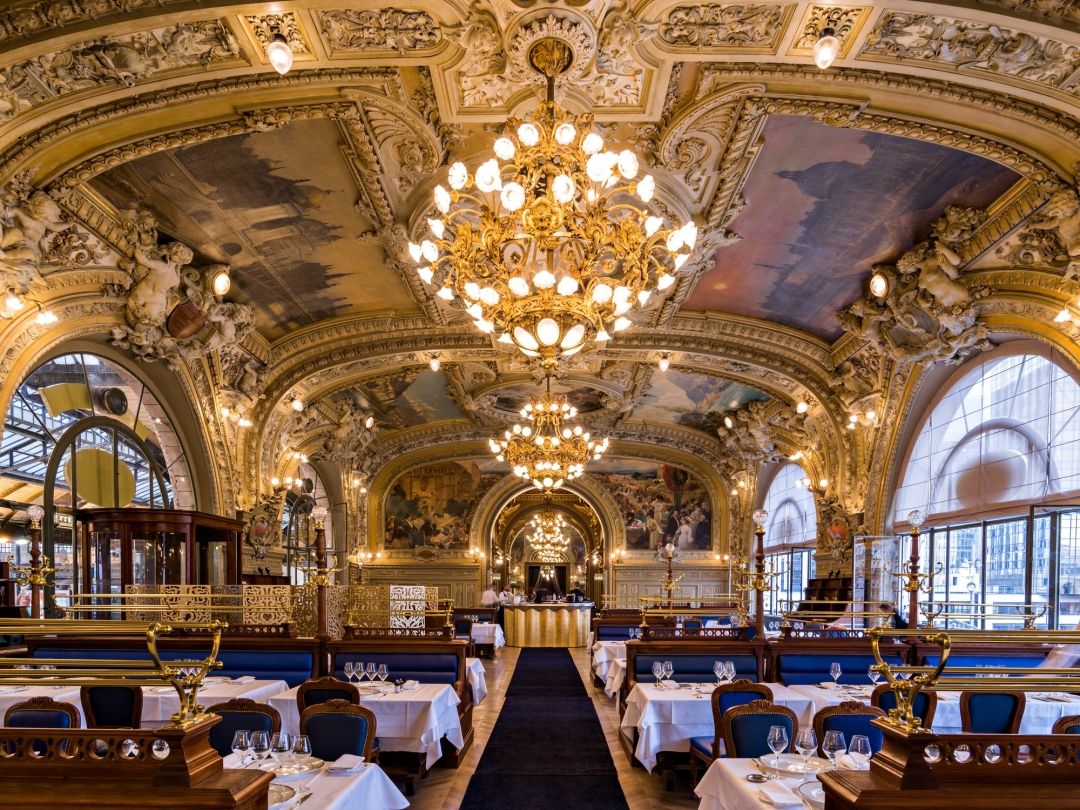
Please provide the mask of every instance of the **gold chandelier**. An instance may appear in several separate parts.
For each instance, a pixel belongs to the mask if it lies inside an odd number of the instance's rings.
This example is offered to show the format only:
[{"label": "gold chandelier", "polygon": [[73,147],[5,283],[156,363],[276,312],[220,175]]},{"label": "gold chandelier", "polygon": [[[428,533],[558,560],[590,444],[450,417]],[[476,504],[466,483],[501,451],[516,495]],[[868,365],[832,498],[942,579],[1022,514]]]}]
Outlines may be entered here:
[{"label": "gold chandelier", "polygon": [[696,242],[697,228],[691,221],[677,228],[664,228],[664,219],[635,204],[651,202],[656,186],[652,175],[640,176],[637,156],[632,151],[604,151],[604,138],[594,129],[592,114],[573,115],[553,101],[554,77],[568,69],[573,59],[569,47],[557,40],[542,40],[529,53],[530,64],[548,78],[548,94],[528,122],[511,117],[493,146],[494,157],[479,165],[471,175],[462,161],[450,165],[446,186],[436,186],[433,199],[440,217],[427,220],[432,238],[408,245],[420,277],[446,301],[458,301],[483,333],[499,332],[499,341],[516,345],[527,356],[540,358],[545,368],[554,367],[558,357],[576,354],[591,339],[601,342],[632,324],[626,314],[636,305],[643,307],[653,292],[670,288]]},{"label": "gold chandelier", "polygon": [[564,560],[570,545],[570,538],[563,532],[568,526],[561,513],[554,512],[545,512],[533,517],[531,524],[533,531],[528,541],[536,556],[542,562],[558,562]]},{"label": "gold chandelier", "polygon": [[577,409],[569,404],[565,396],[551,394],[549,376],[546,390],[538,397],[531,397],[529,403],[519,413],[527,422],[516,424],[499,439],[490,439],[489,446],[498,461],[508,463],[513,473],[531,482],[538,490],[549,492],[562,487],[564,483],[581,475],[589,459],[599,460],[608,447],[608,438],[596,442],[579,424],[571,428],[563,423],[576,417]]}]

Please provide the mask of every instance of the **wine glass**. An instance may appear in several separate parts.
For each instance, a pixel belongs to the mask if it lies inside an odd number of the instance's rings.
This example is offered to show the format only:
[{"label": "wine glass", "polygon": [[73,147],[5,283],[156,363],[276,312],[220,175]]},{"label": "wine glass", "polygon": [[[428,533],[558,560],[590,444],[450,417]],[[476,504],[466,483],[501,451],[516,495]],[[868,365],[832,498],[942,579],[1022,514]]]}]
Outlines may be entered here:
[{"label": "wine glass", "polygon": [[845,737],[841,731],[835,729],[826,731],[822,745],[822,751],[831,762],[833,769],[837,768],[837,758],[847,750]]},{"label": "wine glass", "polygon": [[389,673],[388,666],[384,663],[379,663],[377,670],[377,675],[381,683],[385,683]]},{"label": "wine glass", "polygon": [[270,740],[268,732],[264,731],[254,731],[251,735],[251,745],[252,753],[256,760],[260,762],[266,758],[270,752]]},{"label": "wine glass", "polygon": [[656,681],[656,688],[660,689],[660,682],[664,671],[662,662],[657,660],[652,663],[652,673]]},{"label": "wine glass", "polygon": [[833,662],[830,667],[830,674],[833,679],[834,685],[838,685],[838,680],[842,673],[841,667],[838,662]]},{"label": "wine glass", "polygon": [[726,663],[718,660],[713,663],[713,671],[717,681],[717,686],[721,685],[721,681],[726,673]]},{"label": "wine glass", "polygon": [[348,661],[344,663],[343,669],[348,682],[351,683],[353,679],[354,673],[354,665],[352,661]]},{"label": "wine glass", "polygon": [[302,766],[311,755],[311,744],[308,735],[298,734],[292,736],[292,753],[295,763]]},{"label": "wine glass", "polygon": [[663,661],[663,676],[665,680],[671,680],[674,673],[673,661],[668,660]]},{"label": "wine glass", "polygon": [[779,767],[779,755],[787,749],[789,740],[785,726],[775,725],[770,727],[767,739],[767,743],[774,756],[773,767]]},{"label": "wine glass", "polygon": [[728,660],[723,663],[723,674],[726,680],[730,683],[735,679],[736,671],[735,662]]},{"label": "wine glass", "polygon": [[270,759],[280,765],[287,765],[292,746],[290,736],[287,732],[279,732],[272,735],[269,752]]},{"label": "wine glass", "polygon": [[251,736],[249,731],[245,730],[238,730],[234,732],[231,747],[232,751],[240,757],[241,766],[251,753]]},{"label": "wine glass", "polygon": [[881,673],[876,669],[874,665],[871,665],[868,670],[868,676],[872,684],[872,685],[876,686],[881,677]]},{"label": "wine glass", "polygon": [[802,769],[804,772],[809,770],[808,760],[809,756],[815,752],[817,748],[817,740],[816,735],[813,729],[808,727],[799,728],[795,738],[794,745],[797,751],[802,757]]},{"label": "wine glass", "polygon": [[377,666],[375,662],[368,662],[366,666],[365,673],[366,677],[368,678],[369,682],[374,682],[377,672]]},{"label": "wine glass", "polygon": [[848,755],[858,768],[863,768],[872,756],[871,748],[869,738],[865,735],[853,735],[848,751]]}]

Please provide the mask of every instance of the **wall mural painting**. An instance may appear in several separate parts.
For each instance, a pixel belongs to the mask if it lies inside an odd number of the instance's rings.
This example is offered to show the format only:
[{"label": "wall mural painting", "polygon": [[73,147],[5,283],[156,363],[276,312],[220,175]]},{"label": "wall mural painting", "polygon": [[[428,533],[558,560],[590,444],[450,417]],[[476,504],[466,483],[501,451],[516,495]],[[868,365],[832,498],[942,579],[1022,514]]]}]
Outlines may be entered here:
[{"label": "wall mural painting", "polygon": [[711,546],[713,510],[710,497],[702,481],[694,474],[678,466],[622,459],[605,459],[588,472],[606,487],[616,500],[625,520],[626,548],[631,551],[653,550],[671,542],[683,550],[709,550]]},{"label": "wall mural painting", "polygon": [[672,369],[666,372],[653,374],[649,388],[640,405],[632,414],[635,419],[677,424],[698,429],[714,435],[726,412],[744,407],[750,401],[767,399],[766,395],[755,389],[733,382],[710,376],[686,373]]},{"label": "wall mural painting", "polygon": [[485,475],[474,462],[458,461],[427,465],[411,469],[398,477],[389,488],[385,504],[384,547],[393,550],[430,550],[467,549],[470,522],[477,504],[486,491],[504,475]]}]

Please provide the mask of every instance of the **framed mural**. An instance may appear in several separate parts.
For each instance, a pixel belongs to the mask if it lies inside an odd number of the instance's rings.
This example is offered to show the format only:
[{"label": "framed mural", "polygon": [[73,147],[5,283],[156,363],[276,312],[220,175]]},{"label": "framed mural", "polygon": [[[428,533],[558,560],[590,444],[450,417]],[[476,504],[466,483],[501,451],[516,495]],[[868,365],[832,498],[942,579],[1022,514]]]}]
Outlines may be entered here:
[{"label": "framed mural", "polygon": [[713,504],[704,483],[693,473],[681,467],[629,459],[605,459],[588,472],[606,487],[618,504],[624,520],[627,551],[646,551],[656,549],[672,541],[681,550],[708,551],[712,544]]},{"label": "framed mural", "polygon": [[472,515],[480,499],[489,488],[505,474],[485,474],[476,463],[465,460],[415,467],[399,475],[388,488],[384,508],[384,548],[388,550],[405,550],[435,552],[442,550],[466,550],[469,546],[469,528]]}]

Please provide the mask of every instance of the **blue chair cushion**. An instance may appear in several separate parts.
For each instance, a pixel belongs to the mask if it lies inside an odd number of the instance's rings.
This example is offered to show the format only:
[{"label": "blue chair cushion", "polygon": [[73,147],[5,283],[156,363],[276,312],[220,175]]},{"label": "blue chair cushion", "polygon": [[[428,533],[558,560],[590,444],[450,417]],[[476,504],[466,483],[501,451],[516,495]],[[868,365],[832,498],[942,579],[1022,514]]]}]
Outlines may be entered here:
[{"label": "blue chair cushion", "polygon": [[209,736],[210,744],[223,758],[232,752],[231,745],[235,732],[240,730],[272,732],[273,722],[271,717],[260,712],[247,711],[241,712],[220,711],[216,713],[223,719],[211,729]]},{"label": "blue chair cushion", "polygon": [[13,713],[9,716],[7,723],[8,727],[19,728],[71,728],[70,717],[64,712],[41,710],[27,710]]},{"label": "blue chair cushion", "polygon": [[760,693],[745,691],[729,691],[721,694],[719,702],[719,709],[721,717],[727,710],[740,705],[744,705],[753,701],[763,699],[763,697]]},{"label": "blue chair cushion", "polygon": [[[951,654],[942,673],[942,677],[969,677],[972,673],[956,668],[961,667],[981,667],[996,666],[1025,667],[1029,668],[1038,666],[1044,661],[1044,657],[1041,653],[1019,654],[1013,655],[977,655]],[[940,660],[940,656],[923,656],[923,664],[929,666],[936,666]]]},{"label": "blue chair cushion", "polygon": [[[870,715],[833,715],[825,718],[822,725],[823,731],[837,730],[841,732],[844,736],[846,744],[850,745],[853,736],[862,734],[868,737],[872,753],[876,754],[883,746],[883,732],[870,722],[875,718]],[[823,741],[819,739],[819,745]]]},{"label": "blue chair cushion", "polygon": [[770,728],[775,725],[784,726],[788,734],[789,746],[794,737],[793,724],[790,717],[781,714],[765,713],[752,713],[732,718],[731,733],[732,750],[726,754],[737,758],[760,757],[771,753],[767,741]]},{"label": "blue chair cushion", "polygon": [[623,625],[598,625],[596,632],[596,639],[607,641],[624,641],[628,639],[631,630],[636,628],[637,624]]},{"label": "blue chair cushion", "polygon": [[367,718],[357,715],[328,713],[309,716],[306,723],[306,731],[311,743],[312,755],[331,763],[344,754],[363,755],[363,745],[367,732]]},{"label": "blue chair cushion", "polygon": [[757,678],[757,661],[754,655],[721,653],[713,654],[697,654],[681,653],[661,655],[639,655],[635,657],[635,674],[638,681],[647,682],[653,680],[652,665],[654,661],[672,660],[674,671],[673,681],[682,682],[715,682],[716,677],[713,671],[713,665],[716,660],[732,660],[736,668],[736,678],[755,682]]},{"label": "blue chair cushion", "polygon": [[713,755],[713,737],[696,737],[690,739],[690,747],[692,751],[697,751],[703,754],[707,757],[711,759]]},{"label": "blue chair cushion", "polygon": [[344,664],[349,661],[373,662],[377,665],[386,663],[389,673],[387,681],[398,680],[415,680],[421,683],[454,684],[458,677],[458,656],[452,653],[418,652],[419,653],[361,652],[339,651],[334,656],[334,673],[339,679],[346,680],[344,673]]},{"label": "blue chair cushion", "polygon": [[123,686],[90,686],[88,690],[88,700],[93,712],[95,723],[100,726],[140,727],[141,718],[135,717],[136,692],[131,688]]},{"label": "blue chair cushion", "polygon": [[[830,672],[831,664],[835,662],[840,664],[842,673],[838,682],[848,684],[866,685],[870,682],[867,673],[870,666],[876,663],[874,656],[870,654],[862,655],[840,654],[789,653],[777,655],[778,680],[785,685],[812,684],[833,681]],[[902,665],[902,660],[897,656],[887,656],[883,660],[891,665]]]},{"label": "blue chair cushion", "polygon": [[1007,733],[1010,725],[1010,718],[1016,709],[1017,703],[1013,696],[1004,694],[984,693],[971,693],[968,705],[971,727],[967,733],[990,734],[996,734]]}]

